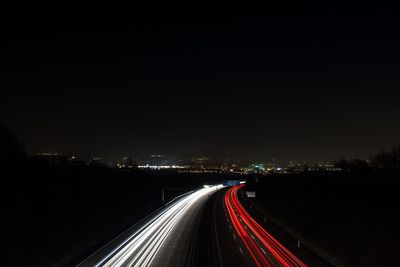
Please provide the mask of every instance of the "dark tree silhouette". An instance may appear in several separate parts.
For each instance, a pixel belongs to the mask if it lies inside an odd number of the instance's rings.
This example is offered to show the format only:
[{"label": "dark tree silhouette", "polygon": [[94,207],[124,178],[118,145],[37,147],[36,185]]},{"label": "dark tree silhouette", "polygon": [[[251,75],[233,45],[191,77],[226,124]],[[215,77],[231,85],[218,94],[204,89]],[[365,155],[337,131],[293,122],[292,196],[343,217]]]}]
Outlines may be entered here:
[{"label": "dark tree silhouette", "polygon": [[23,159],[25,155],[24,149],[19,139],[13,134],[12,134],[4,124],[0,123],[0,161],[5,162]]},{"label": "dark tree silhouette", "polygon": [[400,171],[400,146],[398,146],[389,151],[385,151],[378,154],[372,157],[371,158],[371,163],[374,169],[386,171]]},{"label": "dark tree silhouette", "polygon": [[353,172],[360,173],[365,173],[370,171],[371,170],[370,165],[367,161],[358,159],[354,159],[349,162],[350,168]]},{"label": "dark tree silhouette", "polygon": [[369,161],[362,160],[358,159],[349,160],[341,159],[334,165],[339,168],[344,172],[355,173],[363,173],[376,171],[377,172],[400,172],[400,146],[398,146],[393,148],[389,151],[384,151],[378,154],[371,156]]},{"label": "dark tree silhouette", "polygon": [[343,172],[349,172],[350,170],[350,166],[349,162],[345,159],[341,158],[343,159],[341,159],[335,163],[335,167],[340,169]]}]

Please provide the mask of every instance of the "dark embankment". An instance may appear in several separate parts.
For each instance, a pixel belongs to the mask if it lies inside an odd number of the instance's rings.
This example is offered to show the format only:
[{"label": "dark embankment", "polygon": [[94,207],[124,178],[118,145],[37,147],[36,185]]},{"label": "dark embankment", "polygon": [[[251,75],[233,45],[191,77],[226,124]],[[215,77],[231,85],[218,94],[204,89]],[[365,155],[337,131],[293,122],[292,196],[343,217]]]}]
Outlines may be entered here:
[{"label": "dark embankment", "polygon": [[306,241],[316,248],[321,249],[324,255],[331,258],[335,264],[343,263],[348,266],[398,266],[398,254],[400,250],[400,215],[399,211],[400,196],[399,192],[400,188],[399,176],[395,174],[374,173],[360,175],[340,174],[333,175],[321,174],[309,174],[285,176],[274,176],[261,178],[259,182],[248,186],[257,191],[257,198],[253,200],[254,206],[261,212],[274,218],[276,222]]}]

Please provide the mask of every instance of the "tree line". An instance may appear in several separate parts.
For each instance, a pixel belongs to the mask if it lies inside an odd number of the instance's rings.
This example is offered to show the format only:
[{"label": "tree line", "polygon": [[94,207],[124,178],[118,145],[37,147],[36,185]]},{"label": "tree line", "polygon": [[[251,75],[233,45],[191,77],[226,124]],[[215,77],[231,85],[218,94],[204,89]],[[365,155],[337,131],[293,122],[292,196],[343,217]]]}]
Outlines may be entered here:
[{"label": "tree line", "polygon": [[391,150],[383,151],[377,154],[370,156],[368,160],[355,159],[349,160],[342,159],[337,162],[336,166],[344,172],[357,172],[355,173],[364,172],[391,172],[396,173],[400,172],[400,145],[392,148]]}]

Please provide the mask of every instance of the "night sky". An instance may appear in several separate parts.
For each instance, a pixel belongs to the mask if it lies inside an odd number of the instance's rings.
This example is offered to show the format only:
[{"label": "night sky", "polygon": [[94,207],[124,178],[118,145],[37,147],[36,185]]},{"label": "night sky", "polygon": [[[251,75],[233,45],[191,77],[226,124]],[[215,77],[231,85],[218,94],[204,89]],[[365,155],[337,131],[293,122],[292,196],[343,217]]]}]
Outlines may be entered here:
[{"label": "night sky", "polygon": [[77,27],[23,23],[3,33],[0,104],[0,120],[22,139],[28,152],[54,152],[114,158],[126,155],[139,156],[145,154],[161,153],[176,157],[197,155],[228,156],[240,159],[320,160],[344,157],[365,157],[400,143],[400,31],[398,18],[386,12],[377,11],[364,14],[308,13],[256,16],[141,16],[119,27],[119,22]]}]

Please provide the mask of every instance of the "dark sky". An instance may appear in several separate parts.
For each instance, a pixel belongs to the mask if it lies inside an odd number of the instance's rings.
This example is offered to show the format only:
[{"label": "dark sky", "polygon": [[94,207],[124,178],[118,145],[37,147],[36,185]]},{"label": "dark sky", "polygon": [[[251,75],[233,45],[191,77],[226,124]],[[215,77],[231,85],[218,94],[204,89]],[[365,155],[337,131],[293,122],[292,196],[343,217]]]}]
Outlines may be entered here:
[{"label": "dark sky", "polygon": [[400,92],[399,88],[400,60],[400,31],[398,18],[385,11],[376,11],[356,14],[298,12],[260,16],[171,16],[145,15],[123,22],[86,24],[81,27],[23,22],[3,33],[0,104],[0,119],[23,140],[29,152],[55,152],[105,156],[111,158],[127,155],[163,153],[176,157],[197,154],[230,156],[242,159],[298,159],[315,160],[342,157],[364,157],[400,143]]}]

